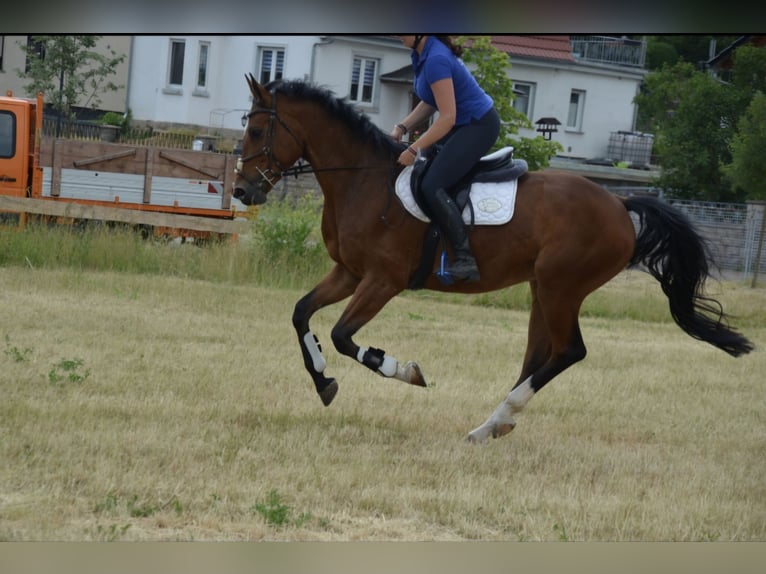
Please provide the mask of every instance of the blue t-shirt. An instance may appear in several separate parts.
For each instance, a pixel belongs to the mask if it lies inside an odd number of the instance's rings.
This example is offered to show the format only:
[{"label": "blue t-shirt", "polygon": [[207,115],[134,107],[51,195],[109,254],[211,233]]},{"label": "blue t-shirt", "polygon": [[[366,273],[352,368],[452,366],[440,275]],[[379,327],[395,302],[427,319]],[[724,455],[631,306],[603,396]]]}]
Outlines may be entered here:
[{"label": "blue t-shirt", "polygon": [[412,62],[415,76],[414,83],[414,91],[420,99],[436,109],[436,103],[430,84],[439,80],[452,77],[456,102],[456,125],[464,125],[470,122],[472,118],[480,118],[493,107],[494,103],[492,99],[479,85],[461,59],[456,58],[449,48],[435,37],[428,36],[422,54],[412,51]]}]

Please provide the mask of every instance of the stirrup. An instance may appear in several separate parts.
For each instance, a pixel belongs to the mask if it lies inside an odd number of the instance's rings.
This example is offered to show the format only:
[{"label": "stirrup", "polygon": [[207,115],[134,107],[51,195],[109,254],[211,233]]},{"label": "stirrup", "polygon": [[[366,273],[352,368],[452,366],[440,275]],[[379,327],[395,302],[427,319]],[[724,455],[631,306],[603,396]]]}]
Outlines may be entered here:
[{"label": "stirrup", "polygon": [[439,268],[435,273],[438,279],[445,285],[451,285],[455,282],[455,278],[452,275],[450,270],[449,263],[446,250],[441,253],[440,259],[440,263]]}]

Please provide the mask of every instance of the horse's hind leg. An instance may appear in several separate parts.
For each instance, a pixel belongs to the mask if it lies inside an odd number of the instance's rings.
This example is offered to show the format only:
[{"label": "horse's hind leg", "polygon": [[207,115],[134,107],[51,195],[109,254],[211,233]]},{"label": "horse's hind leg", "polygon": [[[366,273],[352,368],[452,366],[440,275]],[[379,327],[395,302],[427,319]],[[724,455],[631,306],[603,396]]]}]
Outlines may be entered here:
[{"label": "horse's hind leg", "polygon": [[511,391],[485,422],[468,434],[468,441],[474,443],[483,443],[490,437],[497,438],[510,432],[516,425],[514,415],[520,413],[536,392],[567,368],[585,357],[586,352],[579,326],[578,315],[582,299],[572,300],[561,290],[546,290],[533,285],[533,306],[530,320],[528,345],[521,376]]},{"label": "horse's hind leg", "polygon": [[[551,358],[551,341],[537,294],[537,281],[533,280],[530,284],[531,298],[531,308],[529,320],[526,350],[520,375],[513,387],[514,390],[525,381],[535,372],[542,368],[545,363]],[[516,427],[514,415],[520,413],[532,395],[521,389],[508,401],[511,406],[511,411],[503,421],[498,423],[492,434],[494,437],[501,436],[508,433]]]},{"label": "horse's hind leg", "polygon": [[534,372],[542,367],[550,357],[551,353],[551,342],[537,293],[537,281],[530,281],[531,301],[531,308],[528,329],[527,346],[520,376],[514,387],[520,384],[530,376]]},{"label": "horse's hind leg", "polygon": [[297,334],[305,366],[314,381],[316,390],[325,406],[331,403],[337,392],[338,386],[335,379],[325,377],[323,373],[326,363],[317,338],[310,329],[309,322],[314,313],[323,307],[333,304],[351,295],[359,282],[342,266],[336,265],[330,272],[316,287],[297,302],[294,309],[292,321]]}]

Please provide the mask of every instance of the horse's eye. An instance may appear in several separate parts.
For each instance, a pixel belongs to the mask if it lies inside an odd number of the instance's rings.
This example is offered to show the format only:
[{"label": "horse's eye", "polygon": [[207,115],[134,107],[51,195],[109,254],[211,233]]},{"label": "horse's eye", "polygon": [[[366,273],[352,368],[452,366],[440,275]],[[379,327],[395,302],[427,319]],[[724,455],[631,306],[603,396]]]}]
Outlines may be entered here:
[{"label": "horse's eye", "polygon": [[251,128],[249,131],[249,135],[251,139],[257,139],[261,137],[263,132],[264,131],[259,128]]}]

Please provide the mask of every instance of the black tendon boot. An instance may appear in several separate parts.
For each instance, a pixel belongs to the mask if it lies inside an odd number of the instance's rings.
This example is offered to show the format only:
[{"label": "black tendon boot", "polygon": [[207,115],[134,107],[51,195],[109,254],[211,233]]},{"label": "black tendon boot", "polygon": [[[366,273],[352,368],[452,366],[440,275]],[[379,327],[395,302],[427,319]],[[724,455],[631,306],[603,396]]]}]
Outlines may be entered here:
[{"label": "black tendon boot", "polygon": [[450,264],[449,272],[457,280],[466,280],[470,282],[478,281],[480,277],[476,262],[471,252],[467,232],[460,212],[453,199],[448,195],[444,189],[440,188],[434,194],[435,200],[431,206],[433,214],[441,228],[453,246],[455,254],[454,261]]}]

